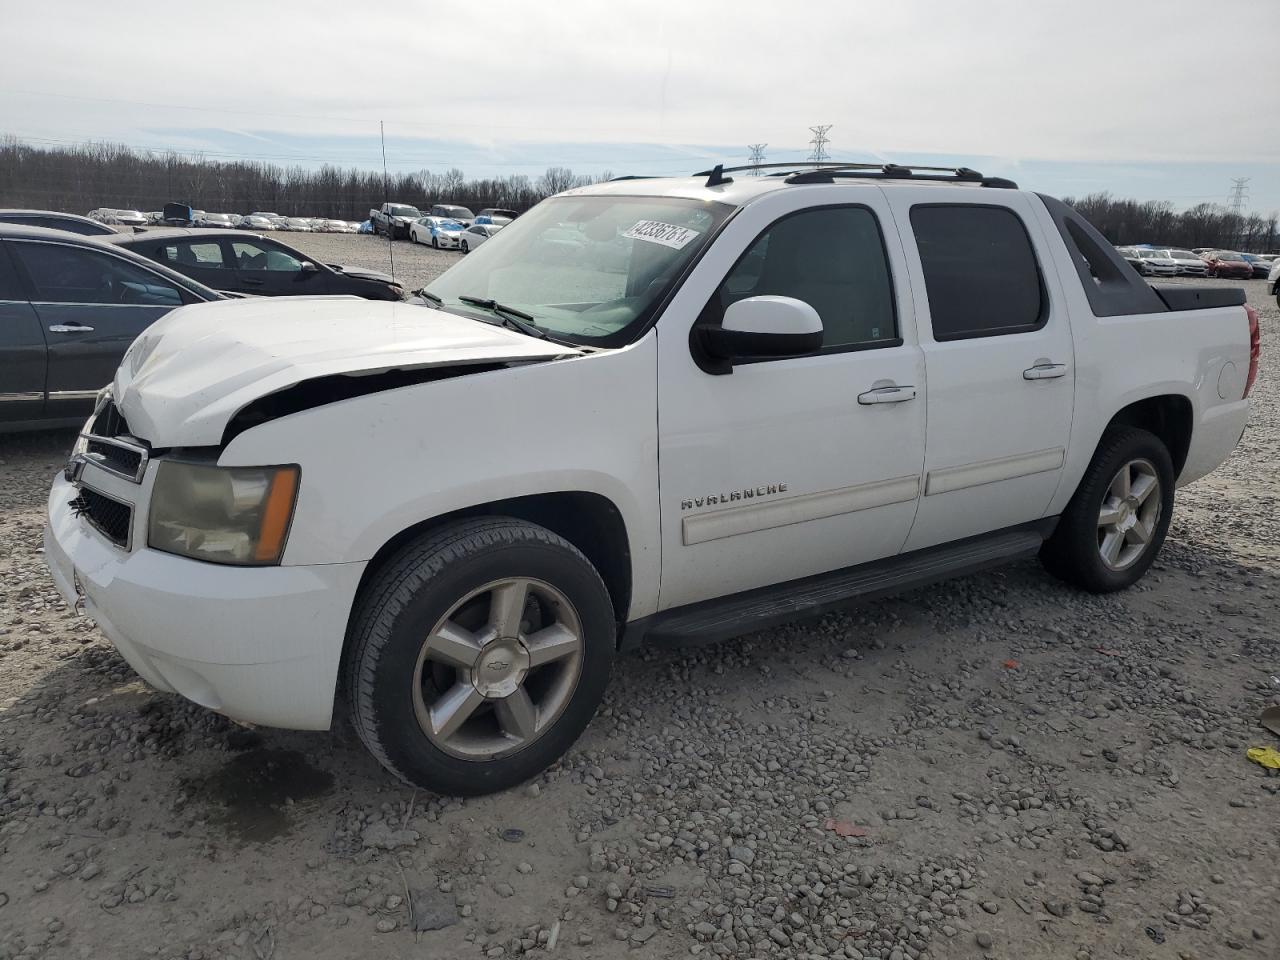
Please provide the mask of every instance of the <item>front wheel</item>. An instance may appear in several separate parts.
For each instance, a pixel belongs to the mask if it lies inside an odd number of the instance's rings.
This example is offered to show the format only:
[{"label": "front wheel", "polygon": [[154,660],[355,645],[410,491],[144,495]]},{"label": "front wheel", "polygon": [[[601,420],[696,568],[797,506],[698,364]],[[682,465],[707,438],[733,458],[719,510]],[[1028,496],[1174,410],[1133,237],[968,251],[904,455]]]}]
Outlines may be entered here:
[{"label": "front wheel", "polygon": [[465,254],[469,253],[469,248],[467,240],[461,240],[460,247],[461,253]]},{"label": "front wheel", "polygon": [[533,776],[557,760],[582,733],[603,697],[615,648],[615,620],[610,596],[595,568],[573,545],[543,527],[509,518],[479,518],[445,526],[402,549],[365,589],[350,627],[346,685],[353,723],[361,740],[382,765],[406,783],[452,795],[482,794],[509,788]]},{"label": "front wheel", "polygon": [[439,249],[439,242],[438,237],[432,235],[431,245],[433,249]]},{"label": "front wheel", "polygon": [[1051,574],[1091,592],[1104,593],[1127,588],[1141,578],[1153,563],[1166,537],[1173,510],[1175,476],[1170,455],[1163,441],[1148,431],[1131,427],[1116,427],[1107,431],[1055,531],[1042,548],[1040,557]]}]

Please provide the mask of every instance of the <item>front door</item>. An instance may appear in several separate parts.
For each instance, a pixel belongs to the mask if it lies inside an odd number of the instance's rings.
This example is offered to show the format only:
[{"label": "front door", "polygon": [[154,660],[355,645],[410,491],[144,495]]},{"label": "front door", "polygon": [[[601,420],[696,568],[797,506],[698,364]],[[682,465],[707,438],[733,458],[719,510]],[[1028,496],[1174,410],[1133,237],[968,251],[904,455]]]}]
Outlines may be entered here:
[{"label": "front door", "polygon": [[911,225],[908,249],[929,387],[924,494],[906,549],[917,549],[1039,519],[1046,513],[1062,474],[1074,403],[1074,351],[1069,319],[1059,282],[1046,255],[1043,234],[1025,195],[986,188],[973,203],[937,203],[928,188],[904,186],[890,192],[898,222]]},{"label": "front door", "polygon": [[121,359],[133,340],[154,321],[184,302],[179,289],[168,280],[131,261],[109,253],[54,241],[13,240],[8,243],[17,265],[25,272],[30,296],[48,345],[46,418],[62,418],[90,414],[97,391],[110,382]]},{"label": "front door", "polygon": [[0,241],[0,372],[0,423],[37,420],[43,417],[45,403],[46,347],[38,316],[30,303],[7,251],[8,244]]},{"label": "front door", "polygon": [[238,283],[236,289],[252,294],[268,296],[289,295],[313,295],[329,293],[329,275],[326,268],[317,265],[311,270],[303,270],[303,259],[287,248],[268,240],[256,238],[232,238],[230,244],[237,270]]},{"label": "front door", "polygon": [[[659,321],[659,446],[662,553],[661,610],[895,555],[907,537],[919,496],[924,450],[926,388],[902,249],[879,187],[823,186],[824,207],[812,208],[813,191],[781,191],[748,205],[728,223]],[[814,306],[824,322],[824,346],[820,354],[736,365],[728,375],[707,372],[689,330],[694,322],[718,324],[728,303],[761,294],[793,297]]]}]

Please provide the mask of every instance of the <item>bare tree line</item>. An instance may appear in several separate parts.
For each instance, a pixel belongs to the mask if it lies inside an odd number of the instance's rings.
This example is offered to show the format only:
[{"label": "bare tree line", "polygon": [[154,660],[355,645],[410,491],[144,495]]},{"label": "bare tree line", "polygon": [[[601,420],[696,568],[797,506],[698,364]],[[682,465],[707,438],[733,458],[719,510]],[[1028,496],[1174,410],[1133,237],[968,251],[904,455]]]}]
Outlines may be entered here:
[{"label": "bare tree line", "polygon": [[469,179],[457,167],[438,174],[428,170],[390,175],[385,182],[382,172],[326,165],[316,169],[239,161],[212,161],[199,156],[141,153],[121,144],[95,143],[65,148],[33,147],[12,136],[0,137],[0,206],[45,209],[82,213],[99,207],[156,210],[168,202],[183,202],[204,210],[244,213],[262,209],[287,215],[362,220],[385,199],[424,206],[437,202],[459,203],[475,209],[492,206],[524,211],[548,195],[608,178],[581,175],[563,167],[550,167],[538,178],[519,175],[487,179]]},{"label": "bare tree line", "polygon": [[[551,167],[536,179],[523,175],[469,180],[460,169],[393,174],[385,182],[382,172],[326,165],[317,169],[242,161],[215,161],[196,156],[144,153],[117,144],[95,143],[65,148],[34,147],[10,136],[0,137],[0,206],[50,209],[81,213],[103,206],[156,211],[167,202],[185,202],[202,209],[242,213],[263,209],[287,215],[361,220],[385,199],[424,206],[437,202],[459,203],[475,209],[492,206],[524,211],[549,195],[610,177],[580,175],[565,167]],[[1178,213],[1170,202],[1122,200],[1102,192],[1067,200],[1114,244],[1154,243],[1180,247],[1210,247],[1269,253],[1280,246],[1276,215],[1234,215],[1223,206],[1204,203]]]},{"label": "bare tree line", "polygon": [[1258,253],[1275,252],[1280,242],[1277,232],[1277,216],[1273,213],[1268,218],[1257,214],[1237,215],[1220,205],[1203,203],[1178,213],[1168,201],[1139,201],[1117,199],[1104,192],[1087,195],[1079,199],[1065,198],[1064,202],[1072,206],[1114,244],[1125,245],[1144,243],[1186,248],[1205,247]]}]

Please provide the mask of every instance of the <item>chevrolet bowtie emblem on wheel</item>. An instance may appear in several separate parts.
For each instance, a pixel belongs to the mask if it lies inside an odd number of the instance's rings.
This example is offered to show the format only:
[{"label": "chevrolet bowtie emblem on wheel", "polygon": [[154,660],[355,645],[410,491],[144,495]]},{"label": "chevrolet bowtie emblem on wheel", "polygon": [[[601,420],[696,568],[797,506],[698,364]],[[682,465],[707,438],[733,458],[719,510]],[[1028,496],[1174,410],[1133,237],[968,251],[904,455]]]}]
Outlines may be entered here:
[{"label": "chevrolet bowtie emblem on wheel", "polygon": [[492,660],[488,662],[487,666],[491,671],[498,672],[503,671],[509,668],[511,664],[511,661],[501,660]]}]

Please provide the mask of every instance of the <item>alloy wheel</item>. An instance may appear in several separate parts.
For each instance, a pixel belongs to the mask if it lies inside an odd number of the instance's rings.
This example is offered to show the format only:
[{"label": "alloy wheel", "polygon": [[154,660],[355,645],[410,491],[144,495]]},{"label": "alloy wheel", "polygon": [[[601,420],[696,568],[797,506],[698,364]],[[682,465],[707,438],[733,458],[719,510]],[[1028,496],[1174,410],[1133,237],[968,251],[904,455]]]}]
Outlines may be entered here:
[{"label": "alloy wheel", "polygon": [[1145,459],[1135,459],[1123,465],[1112,480],[1103,498],[1098,517],[1098,549],[1103,562],[1108,568],[1117,571],[1126,569],[1138,560],[1150,546],[1160,519],[1162,500],[1159,477],[1153,464]]},{"label": "alloy wheel", "polygon": [[546,582],[530,578],[508,578],[483,585],[458,601],[424,639],[413,674],[413,708],[420,728],[436,747],[458,758],[481,761],[508,755],[526,747],[549,729],[569,702],[581,674],[584,655],[583,631],[578,613],[564,594]]}]

